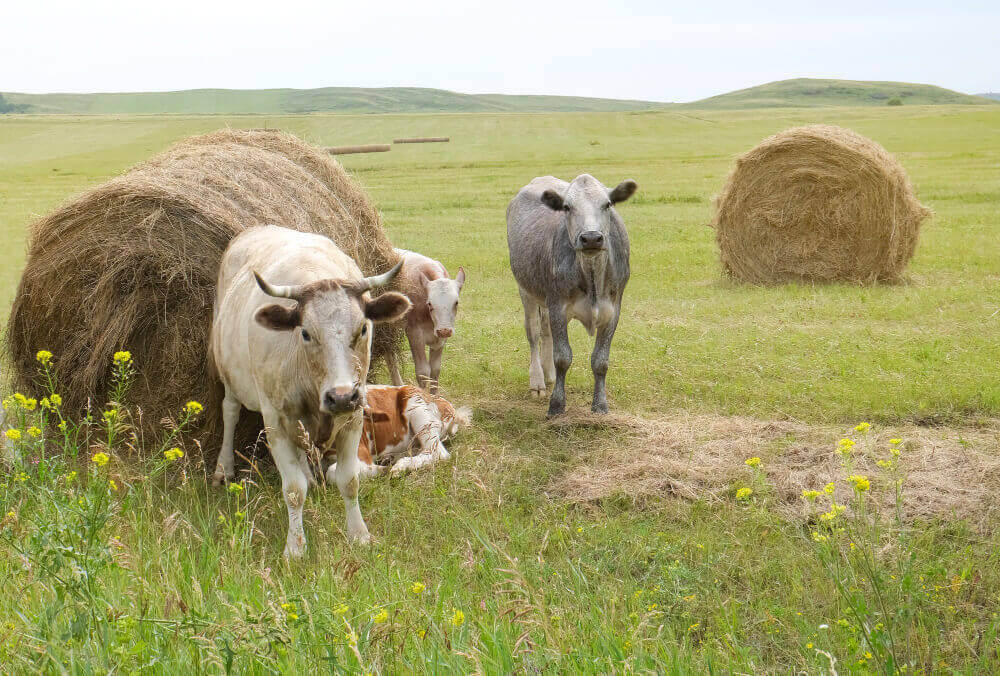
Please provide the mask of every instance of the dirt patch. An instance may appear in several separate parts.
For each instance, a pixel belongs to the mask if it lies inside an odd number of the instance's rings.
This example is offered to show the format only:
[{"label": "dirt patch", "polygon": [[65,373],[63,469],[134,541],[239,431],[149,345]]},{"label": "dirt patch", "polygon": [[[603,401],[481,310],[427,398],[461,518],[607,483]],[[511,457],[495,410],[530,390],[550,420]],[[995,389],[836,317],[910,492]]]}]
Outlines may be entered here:
[{"label": "dirt patch", "polygon": [[870,477],[873,495],[883,509],[895,505],[892,481],[876,461],[891,459],[889,439],[902,438],[899,462],[905,475],[903,513],[908,520],[947,516],[966,519],[979,528],[997,513],[996,491],[1000,485],[1000,420],[991,420],[979,427],[919,427],[911,424],[888,427],[873,426],[866,434],[849,427],[808,425],[796,422],[759,420],[751,418],[679,413],[657,418],[620,415],[597,417],[573,413],[545,424],[552,428],[600,427],[610,431],[608,438],[579,456],[580,460],[550,486],[556,494],[570,501],[588,502],[619,495],[634,497],[672,495],[689,500],[734,500],[736,488],[753,485],[753,470],[744,463],[747,458],[760,456],[767,484],[773,487],[777,510],[788,516],[805,515],[802,490],[821,490],[828,482],[835,481],[837,502],[847,502],[852,492],[836,449],[838,441],[846,436],[858,442],[852,450],[853,473]]}]

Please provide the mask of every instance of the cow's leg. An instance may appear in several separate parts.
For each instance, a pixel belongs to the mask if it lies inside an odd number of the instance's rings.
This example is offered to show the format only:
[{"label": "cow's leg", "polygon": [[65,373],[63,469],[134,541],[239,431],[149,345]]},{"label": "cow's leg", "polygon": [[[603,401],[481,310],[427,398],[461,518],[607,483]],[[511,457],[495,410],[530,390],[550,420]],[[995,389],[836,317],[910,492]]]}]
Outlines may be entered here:
[{"label": "cow's leg", "polygon": [[402,386],[404,383],[401,373],[398,355],[395,350],[389,350],[385,356],[386,365],[390,376],[391,381],[394,386]]},{"label": "cow's leg", "polygon": [[566,403],[565,384],[565,376],[572,362],[572,351],[568,337],[565,308],[557,301],[549,303],[548,312],[553,344],[553,359],[556,372],[555,382],[549,404],[548,417],[557,416],[565,412]]},{"label": "cow's leg", "polygon": [[439,379],[444,346],[443,341],[438,348],[429,348],[429,355],[430,383],[429,392],[436,395],[439,385]]},{"label": "cow's leg", "polygon": [[414,456],[401,458],[392,467],[390,471],[393,476],[398,476],[407,472],[425,467],[450,458],[450,454],[441,441],[442,422],[434,413],[436,406],[431,404],[419,397],[411,397],[404,414],[408,425],[413,432],[418,444],[421,448],[421,452]]},{"label": "cow's leg", "polygon": [[360,461],[358,457],[358,447],[362,431],[362,415],[360,411],[337,433],[336,444],[338,454],[335,472],[335,480],[345,504],[348,539],[361,544],[367,544],[371,538],[361,513],[358,501]]},{"label": "cow's leg", "polygon": [[431,371],[426,352],[426,345],[420,338],[413,338],[410,342],[414,365],[418,386],[426,389],[430,383]]},{"label": "cow's leg", "polygon": [[594,389],[592,411],[598,413],[609,413],[606,392],[606,376],[608,368],[611,343],[617,326],[621,306],[616,306],[614,312],[607,323],[602,326],[598,327],[594,348],[591,358],[591,364],[594,377]]},{"label": "cow's leg", "polygon": [[306,541],[303,525],[303,509],[307,494],[309,483],[308,477],[304,473],[299,460],[300,450],[278,427],[276,416],[265,416],[265,423],[267,427],[268,441],[271,453],[282,479],[282,490],[288,513],[288,530],[284,555],[288,558],[299,558],[305,553]]},{"label": "cow's leg", "polygon": [[231,480],[235,477],[234,468],[234,450],[233,452],[235,428],[238,422],[242,406],[238,400],[233,396],[227,386],[222,404],[223,424],[223,438],[215,472],[212,481],[213,485],[221,485],[225,482]]},{"label": "cow's leg", "polygon": [[524,324],[530,352],[529,363],[529,384],[532,398],[540,398],[544,393],[546,389],[540,351],[540,337],[541,331],[539,305],[533,298],[522,289],[519,289],[524,310]]},{"label": "cow's leg", "polygon": [[555,380],[555,368],[553,354],[553,347],[551,327],[547,308],[539,306],[541,335],[541,359],[545,382],[547,386],[551,386]]}]

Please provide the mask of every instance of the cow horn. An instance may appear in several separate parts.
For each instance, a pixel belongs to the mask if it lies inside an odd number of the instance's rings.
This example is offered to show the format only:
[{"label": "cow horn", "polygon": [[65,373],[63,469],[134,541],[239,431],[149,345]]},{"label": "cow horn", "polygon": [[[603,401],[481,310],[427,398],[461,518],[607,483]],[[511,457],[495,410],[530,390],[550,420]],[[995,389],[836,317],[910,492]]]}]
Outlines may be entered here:
[{"label": "cow horn", "polygon": [[252,271],[258,285],[264,293],[272,297],[287,298],[298,300],[301,291],[301,287],[297,285],[288,286],[282,285],[272,285],[267,282],[255,271]]},{"label": "cow horn", "polygon": [[398,273],[403,265],[402,259],[392,268],[383,274],[364,278],[360,284],[359,287],[362,292],[374,288],[386,285],[392,281]]}]

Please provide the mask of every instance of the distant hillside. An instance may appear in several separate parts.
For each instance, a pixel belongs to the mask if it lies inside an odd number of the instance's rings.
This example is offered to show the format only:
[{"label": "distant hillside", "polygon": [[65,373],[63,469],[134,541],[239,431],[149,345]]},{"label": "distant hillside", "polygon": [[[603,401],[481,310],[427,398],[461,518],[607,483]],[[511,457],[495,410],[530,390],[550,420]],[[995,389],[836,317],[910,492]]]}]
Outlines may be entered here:
[{"label": "distant hillside", "polygon": [[774,82],[736,91],[681,105],[691,108],[739,109],[746,108],[856,106],[885,106],[891,98],[899,98],[904,105],[967,104],[987,104],[993,101],[981,97],[964,94],[936,86],[895,82],[838,80],[801,78]]},{"label": "distant hillside", "polygon": [[355,113],[476,112],[551,112],[628,111],[665,107],[669,104],[642,101],[555,96],[514,96],[495,94],[471,95],[437,89],[396,87],[390,88],[362,88],[330,87],[317,89],[270,89],[252,90],[200,89],[169,92],[68,94],[40,94],[2,93],[9,105],[17,106],[17,112],[61,114],[225,114],[248,113],[283,114],[322,112]]},{"label": "distant hillside", "polygon": [[1000,92],[988,92],[977,94],[977,96],[991,99],[1000,101]]}]

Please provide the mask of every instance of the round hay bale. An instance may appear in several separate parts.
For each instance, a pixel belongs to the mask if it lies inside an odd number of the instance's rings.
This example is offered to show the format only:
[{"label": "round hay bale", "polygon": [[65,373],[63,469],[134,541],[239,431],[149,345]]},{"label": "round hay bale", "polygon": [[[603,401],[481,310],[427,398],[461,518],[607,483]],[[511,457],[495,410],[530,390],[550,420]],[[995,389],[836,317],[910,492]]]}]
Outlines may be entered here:
[{"label": "round hay bale", "polygon": [[877,143],[847,129],[822,124],[792,128],[766,139],[738,159],[717,201],[714,223],[723,267],[728,275],[743,282],[766,284],[790,281],[875,283],[898,281],[914,252],[921,222],[932,213],[917,201],[911,183],[899,162]]},{"label": "round hay bale", "polygon": [[[9,317],[6,344],[16,386],[30,392],[39,375],[34,356],[38,349],[52,350],[65,410],[76,414],[105,400],[113,352],[123,349],[131,350],[138,373],[128,398],[141,409],[144,433],[157,433],[162,418],[176,414],[186,400],[196,399],[206,406],[192,434],[215,455],[221,436],[221,384],[210,365],[206,351],[221,255],[232,237],[246,228],[270,223],[329,236],[369,274],[383,272],[399,260],[366,193],[328,153],[284,132],[225,130],[186,139],[131,170],[70,200],[31,226],[27,262]],[[380,325],[375,334],[374,358],[400,348],[400,327]],[[244,413],[237,440],[242,448],[254,442],[262,428],[260,417]]]}]

